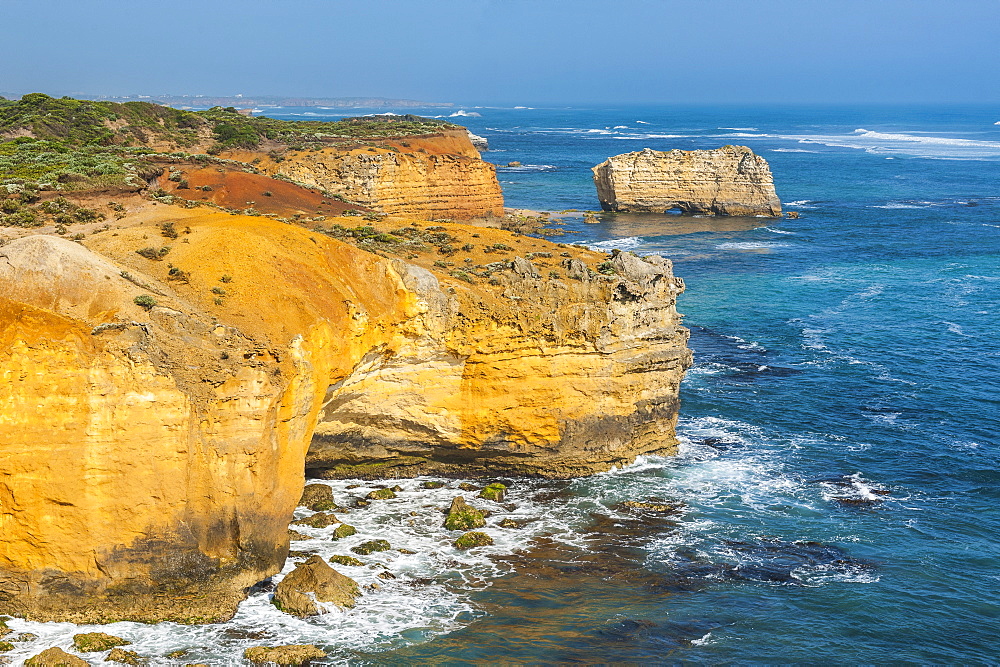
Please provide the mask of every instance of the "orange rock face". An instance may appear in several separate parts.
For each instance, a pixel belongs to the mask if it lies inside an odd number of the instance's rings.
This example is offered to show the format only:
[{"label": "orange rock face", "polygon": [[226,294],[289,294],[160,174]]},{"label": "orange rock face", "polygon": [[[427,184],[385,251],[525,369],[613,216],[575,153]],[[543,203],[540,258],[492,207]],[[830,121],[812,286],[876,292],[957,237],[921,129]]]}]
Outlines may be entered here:
[{"label": "orange rock face", "polygon": [[[36,619],[93,622],[119,620],[200,622],[230,617],[247,587],[279,570],[287,552],[287,525],[301,492],[304,458],[325,388],[347,374],[366,352],[381,345],[409,309],[408,295],[385,260],[291,226],[260,219],[236,219],[217,214],[186,219],[192,228],[191,243],[174,246],[175,265],[202,267],[189,284],[175,288],[135,268],[145,264],[166,274],[167,267],[134,254],[144,244],[142,228],[94,243],[120,262],[111,262],[77,244],[45,235],[17,240],[0,249],[0,283],[7,298],[0,302],[0,435],[0,611]],[[211,315],[198,301],[215,305],[208,287],[226,272],[233,276],[226,304]],[[148,312],[133,303],[136,295],[151,295],[159,303]]]},{"label": "orange rock face", "polygon": [[467,132],[463,129],[446,131],[440,135],[387,142],[385,147],[360,148],[348,151],[326,149],[316,152],[289,152],[282,161],[262,160],[258,166],[271,174],[280,174],[311,187],[317,187],[383,213],[426,219],[446,218],[463,219],[503,216],[503,198],[493,165],[482,160],[468,138]]},{"label": "orange rock face", "polygon": [[[205,622],[231,617],[247,587],[280,570],[288,550],[287,526],[302,492],[306,465],[335,476],[359,464],[480,474],[502,471],[559,477],[608,469],[644,453],[673,451],[678,385],[691,356],[674,302],[682,287],[665,260],[617,255],[601,275],[590,269],[606,256],[553,244],[492,229],[447,224],[457,253],[448,256],[454,267],[491,263],[491,276],[441,269],[438,251],[409,252],[410,261],[383,257],[305,229],[265,218],[153,206],[145,224],[91,235],[86,246],[50,236],[21,237],[0,249],[0,612],[41,620]],[[159,261],[136,254],[143,247],[168,248]],[[162,237],[158,223],[172,221],[179,239]]]}]

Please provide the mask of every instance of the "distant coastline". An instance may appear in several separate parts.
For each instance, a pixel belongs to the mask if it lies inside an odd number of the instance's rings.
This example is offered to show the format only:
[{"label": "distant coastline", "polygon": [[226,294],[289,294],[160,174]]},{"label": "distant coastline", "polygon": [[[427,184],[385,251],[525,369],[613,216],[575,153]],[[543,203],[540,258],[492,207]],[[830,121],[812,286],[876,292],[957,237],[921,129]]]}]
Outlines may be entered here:
[{"label": "distant coastline", "polygon": [[[186,106],[193,107],[231,106],[243,108],[252,107],[322,107],[345,108],[450,108],[455,105],[450,102],[428,102],[405,99],[395,99],[375,97],[347,97],[325,98],[279,96],[241,96],[183,95],[138,95],[116,96],[73,93],[73,98],[101,101],[121,102],[138,101],[151,102],[174,107]],[[7,99],[17,99],[20,95],[5,93]]]}]

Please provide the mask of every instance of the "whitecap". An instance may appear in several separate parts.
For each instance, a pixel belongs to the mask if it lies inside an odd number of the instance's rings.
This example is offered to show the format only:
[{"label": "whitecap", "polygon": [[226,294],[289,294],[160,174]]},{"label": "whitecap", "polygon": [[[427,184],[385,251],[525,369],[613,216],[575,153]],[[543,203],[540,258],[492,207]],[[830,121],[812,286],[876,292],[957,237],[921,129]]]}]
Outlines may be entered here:
[{"label": "whitecap", "polygon": [[726,250],[769,250],[779,248],[789,247],[790,244],[774,242],[727,242],[716,246],[717,249]]},{"label": "whitecap", "polygon": [[634,236],[617,239],[613,239],[587,244],[587,247],[593,250],[602,251],[606,252],[614,249],[627,250],[641,246],[646,241],[641,237]]},{"label": "whitecap", "polygon": [[644,121],[640,120],[636,120],[635,123],[644,124],[651,124],[651,123]]},{"label": "whitecap", "polygon": [[481,117],[481,114],[477,112],[468,112],[464,110],[458,110],[447,117]]},{"label": "whitecap", "polygon": [[797,232],[787,231],[765,226],[761,228],[772,233],[786,235],[795,235]]},{"label": "whitecap", "polygon": [[757,132],[759,128],[753,127],[721,127],[717,129],[724,130],[740,131],[753,132]]},{"label": "whitecap", "polygon": [[776,148],[774,149],[770,149],[770,152],[789,153],[809,153],[816,154],[820,151],[813,151],[804,149],[788,148]]}]

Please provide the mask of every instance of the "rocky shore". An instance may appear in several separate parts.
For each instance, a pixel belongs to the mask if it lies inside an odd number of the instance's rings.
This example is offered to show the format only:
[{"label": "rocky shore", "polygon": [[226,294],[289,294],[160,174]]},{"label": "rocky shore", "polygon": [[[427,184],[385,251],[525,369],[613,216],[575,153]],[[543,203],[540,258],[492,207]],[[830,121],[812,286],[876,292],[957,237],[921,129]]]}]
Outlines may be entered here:
[{"label": "rocky shore", "polygon": [[[477,225],[425,220],[431,214],[459,218],[503,215],[495,172],[479,159],[464,130],[427,132],[420,119],[404,121],[420,132],[369,141],[369,146],[318,146],[301,151],[263,139],[258,150],[216,147],[217,157],[156,154],[144,159],[145,189],[106,191],[65,192],[47,183],[17,182],[0,191],[8,226],[0,250],[0,384],[2,464],[0,483],[0,612],[30,619],[99,623],[121,621],[200,623],[229,619],[252,586],[280,571],[289,551],[289,524],[303,491],[305,471],[324,478],[411,477],[420,474],[489,478],[498,474],[567,477],[607,470],[645,454],[674,452],[678,386],[691,357],[675,302],[683,287],[667,259],[595,252],[530,236],[523,220]],[[366,207],[329,189],[367,179],[389,164],[416,166],[398,201],[378,187]],[[454,542],[471,549],[489,539],[471,524]],[[437,188],[445,172],[463,175],[453,190]],[[277,125],[268,137],[298,131]],[[310,521],[339,523],[333,513]],[[311,580],[330,575],[317,564]],[[64,227],[84,230],[67,240]]]}]

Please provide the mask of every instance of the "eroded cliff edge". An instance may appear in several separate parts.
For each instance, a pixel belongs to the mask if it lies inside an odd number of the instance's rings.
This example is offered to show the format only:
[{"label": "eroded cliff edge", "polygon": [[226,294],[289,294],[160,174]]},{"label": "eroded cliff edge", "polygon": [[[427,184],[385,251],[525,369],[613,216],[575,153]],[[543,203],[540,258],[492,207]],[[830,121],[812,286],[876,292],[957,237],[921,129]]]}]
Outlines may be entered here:
[{"label": "eroded cliff edge", "polygon": [[[93,622],[122,620],[201,622],[228,618],[251,585],[279,570],[287,552],[287,525],[302,489],[305,463],[325,474],[506,471],[552,476],[583,474],[627,462],[640,453],[673,451],[678,386],[690,356],[674,302],[682,287],[665,260],[603,254],[478,227],[414,223],[400,230],[378,222],[352,245],[329,237],[341,227],[311,230],[263,218],[161,206],[147,210],[142,224],[94,233],[82,245],[50,236],[23,237],[0,248],[1,405],[0,440],[3,444],[0,486],[0,611],[36,619]],[[161,236],[167,221],[182,235],[159,260],[136,254]],[[157,303],[148,312],[133,300],[146,295]]]},{"label": "eroded cliff edge", "polygon": [[686,151],[681,150],[657,151],[649,149],[615,156],[592,168],[594,181],[602,208],[609,211],[661,213],[676,209],[688,213],[734,216],[781,216],[781,203],[776,194],[770,169],[766,161],[744,146],[725,146],[719,149]]}]

